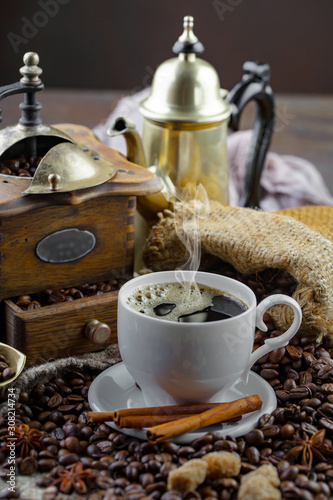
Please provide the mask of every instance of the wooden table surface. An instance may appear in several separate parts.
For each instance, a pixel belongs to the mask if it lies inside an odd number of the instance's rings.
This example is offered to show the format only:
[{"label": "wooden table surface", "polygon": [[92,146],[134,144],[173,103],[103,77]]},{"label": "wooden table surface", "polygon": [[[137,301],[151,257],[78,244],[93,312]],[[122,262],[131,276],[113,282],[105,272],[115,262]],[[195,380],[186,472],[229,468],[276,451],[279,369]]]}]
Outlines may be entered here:
[{"label": "wooden table surface", "polygon": [[[270,150],[282,154],[288,154],[303,157],[315,165],[322,175],[329,189],[333,194],[333,95],[276,95],[276,122],[274,135]],[[43,122],[48,124],[57,123],[74,123],[84,125],[91,128],[106,119],[109,114],[114,108],[120,98],[131,93],[130,91],[104,90],[88,90],[46,89],[39,96],[39,101],[43,104],[42,115]],[[2,127],[18,122],[20,116],[19,103],[23,100],[21,95],[8,98],[1,102],[3,118]],[[242,128],[250,127],[254,117],[254,105],[250,104],[244,115],[242,123]]]}]

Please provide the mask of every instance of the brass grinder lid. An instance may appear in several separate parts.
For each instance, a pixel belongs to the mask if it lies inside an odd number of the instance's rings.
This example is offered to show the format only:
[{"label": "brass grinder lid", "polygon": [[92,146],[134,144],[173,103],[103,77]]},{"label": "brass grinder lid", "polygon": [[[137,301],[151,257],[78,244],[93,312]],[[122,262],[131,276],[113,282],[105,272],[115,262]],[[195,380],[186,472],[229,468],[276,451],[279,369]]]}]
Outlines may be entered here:
[{"label": "brass grinder lid", "polygon": [[[115,166],[96,152],[87,147],[78,145],[65,133],[53,127],[42,124],[39,112],[42,106],[36,99],[36,93],[44,88],[43,84],[39,77],[43,70],[38,67],[39,55],[33,52],[27,52],[23,59],[24,65],[20,70],[22,77],[19,82],[0,88],[0,99],[20,92],[25,94],[25,101],[20,105],[22,116],[17,125],[7,127],[0,131],[0,160],[14,159],[18,157],[43,156],[33,176],[29,188],[25,190],[23,194],[46,194],[58,192],[68,192],[100,185],[113,177],[117,171]],[[0,174],[0,178],[14,178],[10,175]],[[19,180],[27,181],[27,177],[14,176]]]},{"label": "brass grinder lid", "polygon": [[105,182],[115,175],[116,171],[116,167],[108,161],[100,156],[97,152],[84,147],[82,149],[77,145],[69,142],[65,142],[57,145],[50,149],[43,158],[37,168],[31,183],[28,189],[24,191],[24,194],[46,194],[52,192],[66,192],[95,186]]}]

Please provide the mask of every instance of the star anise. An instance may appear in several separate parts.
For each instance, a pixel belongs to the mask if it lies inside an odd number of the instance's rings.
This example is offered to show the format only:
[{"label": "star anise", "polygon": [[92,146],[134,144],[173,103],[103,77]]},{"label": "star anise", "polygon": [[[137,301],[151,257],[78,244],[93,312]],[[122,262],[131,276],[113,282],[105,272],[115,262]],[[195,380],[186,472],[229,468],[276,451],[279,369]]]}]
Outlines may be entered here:
[{"label": "star anise", "polygon": [[29,454],[31,450],[36,450],[36,451],[45,449],[45,445],[40,438],[45,434],[37,429],[30,429],[28,425],[24,424],[20,424],[19,426],[15,426],[15,430],[7,434],[3,437],[6,442],[2,448],[4,451],[9,449],[9,447],[13,442],[15,445],[16,452],[19,452],[21,458],[26,458]]},{"label": "star anise", "polygon": [[84,464],[80,461],[73,465],[69,468],[65,468],[57,472],[57,478],[50,485],[58,487],[59,491],[65,494],[70,494],[74,489],[77,493],[82,494],[87,493],[88,489],[87,484],[92,483],[96,476],[96,471],[89,469],[84,469]]},{"label": "star anise", "polygon": [[286,454],[284,458],[287,460],[291,460],[295,462],[300,458],[302,464],[310,468],[312,467],[313,460],[314,458],[320,461],[325,461],[328,456],[333,456],[333,448],[324,442],[325,436],[325,429],[316,432],[310,437],[303,431],[301,436],[295,436],[292,442],[293,446]]}]

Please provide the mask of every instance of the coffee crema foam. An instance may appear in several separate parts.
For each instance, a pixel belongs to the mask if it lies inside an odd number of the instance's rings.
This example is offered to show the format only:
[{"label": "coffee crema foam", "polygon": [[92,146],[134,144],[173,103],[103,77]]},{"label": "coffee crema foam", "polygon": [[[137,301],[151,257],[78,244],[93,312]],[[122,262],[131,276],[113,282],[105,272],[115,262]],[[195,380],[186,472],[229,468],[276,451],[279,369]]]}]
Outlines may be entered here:
[{"label": "coffee crema foam", "polygon": [[[206,285],[190,282],[168,282],[164,283],[148,284],[138,287],[130,292],[126,298],[126,304],[136,311],[154,318],[169,321],[178,322],[180,317],[190,315],[203,310],[212,306],[213,298],[217,296],[222,296],[230,299],[240,304],[240,300],[233,296]],[[168,305],[175,304],[174,308],[166,314],[156,314],[155,309],[164,304]],[[244,310],[248,307],[244,306]]]}]

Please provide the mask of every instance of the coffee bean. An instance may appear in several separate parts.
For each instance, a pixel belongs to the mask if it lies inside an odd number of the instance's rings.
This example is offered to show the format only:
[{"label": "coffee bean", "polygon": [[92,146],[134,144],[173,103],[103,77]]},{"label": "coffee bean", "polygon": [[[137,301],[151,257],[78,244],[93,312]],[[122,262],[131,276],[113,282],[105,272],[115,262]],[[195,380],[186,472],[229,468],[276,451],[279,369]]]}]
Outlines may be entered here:
[{"label": "coffee bean", "polygon": [[4,361],[0,361],[0,370],[1,374],[7,367],[8,369],[8,365],[7,362]]},{"label": "coffee bean", "polygon": [[321,387],[322,391],[323,391],[328,394],[333,394],[333,383],[325,383],[321,385]]},{"label": "coffee bean", "polygon": [[106,440],[102,440],[102,441],[97,442],[97,446],[99,449],[101,453],[109,454],[110,453],[114,450],[114,447],[111,441]]},{"label": "coffee bean", "polygon": [[[178,448],[177,452],[177,456],[182,457],[186,457],[190,455],[195,452],[195,449],[193,447],[189,446],[182,446]],[[168,455],[167,459],[171,459],[171,457],[172,456]],[[168,460],[161,459],[162,462],[166,461]]]},{"label": "coffee bean", "polygon": [[23,459],[20,464],[19,467],[20,474],[25,475],[31,475],[35,473],[37,471],[38,465],[36,458],[30,457],[30,456]]},{"label": "coffee bean", "polygon": [[38,455],[38,459],[45,458],[52,458],[52,460],[55,456],[55,454],[48,450],[44,450],[40,451]]},{"label": "coffee bean", "polygon": [[309,406],[313,408],[317,408],[321,404],[321,400],[317,398],[310,398],[307,402],[307,406]]},{"label": "coffee bean", "polygon": [[[122,283],[121,279],[113,278],[105,282],[97,284],[96,283],[83,285],[84,286],[71,287],[59,290],[55,289],[56,290],[47,289],[35,294],[27,295],[18,297],[15,302],[21,309],[25,310],[30,309],[34,309],[66,301],[70,301],[80,299],[86,296],[89,296],[107,293],[113,290],[121,289]],[[26,176],[27,174],[24,170],[20,170],[22,176]],[[124,278],[124,282],[128,281],[129,277]]]},{"label": "coffee bean", "polygon": [[86,448],[86,452],[89,457],[99,457],[101,453],[100,450],[97,445],[93,444],[91,444]]},{"label": "coffee bean", "polygon": [[166,491],[167,487],[165,482],[163,481],[159,481],[161,482],[155,482],[148,485],[147,486],[145,489],[146,492],[148,496],[151,496],[152,493],[156,491],[163,493]]},{"label": "coffee bean", "polygon": [[64,466],[72,465],[73,464],[79,461],[79,455],[75,453],[71,453],[67,452],[69,453],[64,454],[59,457],[58,458],[59,463]]},{"label": "coffee bean", "polygon": [[276,392],[276,396],[282,401],[288,401],[290,399],[290,395],[289,391],[283,390],[277,390]]},{"label": "coffee bean", "polygon": [[238,448],[236,443],[233,442],[229,440],[218,440],[220,441],[216,441],[214,446],[215,450],[220,451],[218,450],[231,451],[237,451]]},{"label": "coffee bean", "polygon": [[50,436],[54,438],[58,441],[59,441],[65,438],[65,434],[63,430],[59,427],[57,427],[57,428],[52,431],[51,430]]},{"label": "coffee bean", "polygon": [[333,404],[329,403],[323,403],[318,410],[318,412],[321,416],[328,417],[332,417],[333,415]]},{"label": "coffee bean", "polygon": [[255,465],[259,463],[260,459],[260,453],[258,449],[254,446],[249,446],[251,447],[247,448],[245,453],[250,463],[250,464]]},{"label": "coffee bean", "polygon": [[304,360],[307,365],[311,366],[316,360],[315,356],[313,354],[303,351],[303,353],[302,355]]},{"label": "coffee bean", "polygon": [[326,380],[332,377],[333,375],[333,367],[328,365],[321,367],[320,370],[318,372],[318,377],[323,380]]},{"label": "coffee bean", "polygon": [[298,475],[299,471],[298,467],[296,466],[288,466],[280,475],[280,480],[283,481],[294,481]]},{"label": "coffee bean", "polygon": [[[80,431],[83,438],[87,439],[89,440],[91,436],[92,436],[94,432],[92,428],[88,426],[83,426]],[[66,434],[66,429],[65,432]]]},{"label": "coffee bean", "polygon": [[333,422],[331,418],[329,418],[323,417],[318,420],[318,423],[321,428],[325,429],[330,432],[333,432]]},{"label": "coffee bean", "polygon": [[270,353],[270,358],[269,358],[272,363],[279,363],[282,359],[285,354],[286,350],[286,348],[285,347],[281,347],[274,350]]},{"label": "coffee bean", "polygon": [[262,427],[261,430],[265,438],[277,437],[280,433],[280,427],[277,425],[269,425]]},{"label": "coffee bean", "polygon": [[45,431],[50,433],[53,430],[57,428],[57,424],[56,424],[53,422],[48,421],[44,424],[43,428]]},{"label": "coffee bean", "polygon": [[318,485],[320,486],[320,490],[321,494],[329,498],[330,494],[331,491],[329,486],[328,485],[325,481],[318,481]]},{"label": "coffee bean", "polygon": [[2,378],[5,382],[6,381],[14,377],[15,375],[15,370],[10,367],[6,367],[2,372]]},{"label": "coffee bean", "polygon": [[268,414],[265,414],[261,416],[258,423],[260,428],[266,425],[270,425],[274,423],[274,418],[272,415]]},{"label": "coffee bean", "polygon": [[[139,480],[143,487],[146,488],[148,485],[153,483],[154,481],[154,475],[148,472],[149,473],[144,473],[140,475]],[[175,467],[178,467],[175,465],[174,463]]]},{"label": "coffee bean", "polygon": [[30,429],[36,429],[41,430],[43,426],[42,425],[39,421],[35,420],[30,420],[32,421],[29,421],[27,425],[28,425]]},{"label": "coffee bean", "polygon": [[57,464],[56,460],[51,458],[43,458],[39,460],[38,461],[38,468],[39,472],[48,472],[52,470]]},{"label": "coffee bean", "polygon": [[73,436],[68,436],[70,437],[65,438],[65,443],[64,443],[67,450],[74,453],[79,453],[81,449],[80,443],[78,438]]},{"label": "coffee bean", "polygon": [[260,446],[264,440],[264,434],[263,429],[265,428],[264,426],[261,430],[259,429],[255,429],[247,433],[245,436],[246,443],[251,446],[253,445],[256,446]]},{"label": "coffee bean", "polygon": [[299,375],[299,381],[300,385],[306,385],[312,382],[312,374],[308,371],[301,371]]},{"label": "coffee bean", "polygon": [[48,408],[53,409],[58,407],[62,402],[62,398],[60,394],[56,393],[50,398],[47,404]]},{"label": "coffee bean", "polygon": [[293,361],[297,361],[297,360],[302,358],[303,349],[299,346],[289,345],[287,345],[286,350],[288,355]]},{"label": "coffee bean", "polygon": [[[213,438],[212,434],[206,434],[192,441],[191,446],[196,450],[208,444],[211,444],[213,440]],[[164,450],[170,453],[175,453],[177,452],[177,448],[176,450],[170,450],[170,446],[168,451],[168,449]]]},{"label": "coffee bean", "polygon": [[[82,431],[79,427],[79,426],[72,422],[67,422],[67,423],[63,425],[63,430],[65,434],[67,437],[72,436],[78,438],[80,438],[82,433]],[[93,433],[93,432],[91,428],[90,428],[92,435]]]},{"label": "coffee bean", "polygon": [[289,397],[294,400],[301,399],[308,397],[310,395],[311,397],[311,392],[307,386],[298,386],[300,387],[292,388],[289,392]]},{"label": "coffee bean", "polygon": [[267,380],[270,380],[275,378],[278,377],[278,371],[269,368],[265,368],[260,371],[260,376]]},{"label": "coffee bean", "polygon": [[282,440],[283,439],[289,439],[293,436],[295,432],[295,428],[290,424],[286,424],[282,426],[280,432]]},{"label": "coffee bean", "polygon": [[289,391],[297,387],[296,381],[293,379],[289,379],[289,378],[284,382],[283,387],[283,389],[287,391]]},{"label": "coffee bean", "polygon": [[293,368],[289,369],[287,373],[287,377],[295,380],[296,381],[300,380],[299,379],[299,368],[295,368],[293,362]]},{"label": "coffee bean", "polygon": [[[128,450],[118,450],[114,455],[115,462],[116,461],[125,461],[125,463],[130,455],[130,454]],[[150,459],[155,457],[154,453],[150,453],[152,454],[146,455],[142,458],[142,462],[148,461]]]}]

